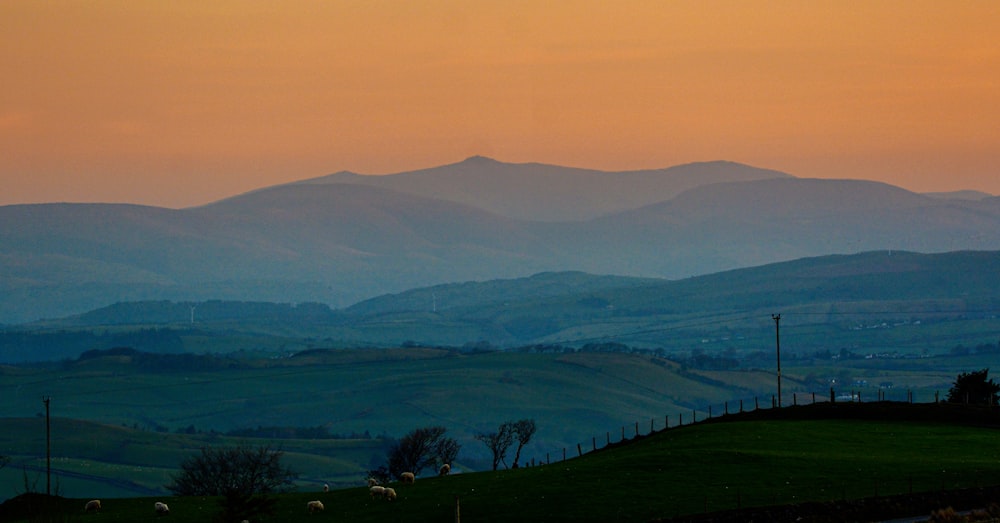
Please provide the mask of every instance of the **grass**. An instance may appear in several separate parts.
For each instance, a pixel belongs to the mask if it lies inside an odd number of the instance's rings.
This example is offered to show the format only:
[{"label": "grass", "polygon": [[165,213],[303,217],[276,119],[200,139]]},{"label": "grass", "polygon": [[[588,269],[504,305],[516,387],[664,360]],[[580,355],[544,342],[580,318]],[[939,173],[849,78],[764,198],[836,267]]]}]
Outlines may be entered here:
[{"label": "grass", "polygon": [[[494,430],[502,421],[534,418],[539,428],[521,462],[540,462],[611,441],[684,422],[739,410],[741,398],[747,410],[753,409],[758,395],[761,408],[769,407],[776,379],[769,369],[750,371],[691,371],[645,354],[597,353],[495,353],[462,354],[440,350],[411,348],[319,351],[271,363],[226,370],[153,372],[134,368],[120,358],[5,370],[0,387],[0,452],[16,456],[16,462],[0,473],[0,488],[24,490],[20,462],[38,466],[45,453],[42,397],[51,397],[53,457],[87,459],[87,478],[65,478],[63,493],[76,497],[90,492],[128,496],[163,490],[165,473],[202,446],[228,440],[215,432],[262,426],[326,427],[333,434],[365,433],[398,437],[417,427],[442,424],[462,446],[458,461],[463,470],[483,470],[490,465],[486,448],[473,438],[476,432]],[[846,374],[849,380],[866,378],[870,385],[862,391],[865,402],[875,400],[879,381],[893,381],[896,388],[885,391],[892,400],[903,400],[912,386],[916,402],[933,402],[935,390],[943,395],[958,372],[988,366],[979,355],[953,359],[894,360],[901,370],[884,370],[876,359],[832,362],[825,368],[786,363],[783,382],[786,405],[796,396],[798,404],[829,398],[828,385],[807,380],[807,375],[824,378]],[[340,488],[352,484],[385,460],[384,440],[279,440],[303,474],[302,487],[327,483]],[[138,486],[114,484],[120,467],[146,467],[135,476]],[[177,433],[190,428],[197,429],[194,435]],[[95,422],[86,425],[68,417]],[[79,472],[67,463],[66,471]]]},{"label": "grass", "polygon": [[[281,366],[213,371],[152,372],[137,370],[118,362],[87,361],[83,364],[5,376],[0,389],[9,400],[0,406],[0,417],[34,417],[43,411],[40,398],[50,396],[52,416],[86,419],[112,425],[152,430],[161,425],[171,432],[191,426],[206,432],[261,426],[325,426],[333,434],[364,433],[399,436],[417,427],[435,424],[445,425],[453,436],[469,441],[477,431],[491,430],[507,419],[534,418],[540,422],[536,448],[553,450],[572,445],[597,431],[603,431],[681,410],[689,410],[691,404],[723,401],[734,396],[734,389],[722,383],[707,384],[697,378],[678,373],[676,367],[640,354],[553,354],[495,353],[468,355],[447,352],[427,353],[417,349],[392,352],[379,350],[336,350],[334,360],[315,359],[302,364],[293,361]],[[363,355],[381,355],[386,359],[359,359]]]},{"label": "grass", "polygon": [[[643,521],[713,511],[758,506],[860,498],[1000,484],[1000,441],[995,413],[988,418],[992,425],[934,421],[956,413],[953,405],[855,404],[787,408],[777,412],[787,419],[756,419],[752,416],[740,416],[668,430],[564,461],[513,470],[457,474],[442,478],[419,478],[414,485],[395,485],[400,497],[396,502],[370,501],[364,487],[344,488],[327,493],[303,491],[280,496],[278,513],[267,521],[280,522],[302,521],[306,502],[311,499],[322,499],[327,509],[308,521],[454,521],[455,495],[459,499],[462,519],[480,522],[523,521],[568,522]],[[84,499],[65,500],[65,511],[77,521],[153,521],[152,504],[157,499],[170,503],[173,522],[208,522],[214,509],[212,500],[199,498],[142,498],[104,499],[105,509],[100,516],[79,514]]]}]

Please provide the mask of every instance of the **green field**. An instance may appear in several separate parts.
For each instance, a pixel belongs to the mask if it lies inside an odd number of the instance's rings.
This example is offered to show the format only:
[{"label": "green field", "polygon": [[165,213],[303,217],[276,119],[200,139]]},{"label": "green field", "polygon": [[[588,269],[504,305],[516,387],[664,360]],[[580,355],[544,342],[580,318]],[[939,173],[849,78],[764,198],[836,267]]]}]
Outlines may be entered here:
[{"label": "green field", "polygon": [[[461,517],[468,521],[519,521],[574,522],[641,521],[729,509],[882,496],[912,492],[929,492],[1000,484],[1000,440],[995,412],[973,424],[940,421],[936,418],[952,418],[963,408],[949,405],[839,404],[782,408],[779,413],[788,418],[704,423],[668,430],[609,448],[540,466],[494,472],[462,473],[443,478],[419,478],[415,485],[395,485],[400,496],[396,502],[370,501],[363,487],[344,488],[327,493],[302,491],[281,496],[278,513],[267,521],[288,522],[306,519],[305,502],[320,498],[327,508],[308,521],[454,521],[455,495],[460,501]],[[68,521],[153,521],[152,501],[165,500],[172,508],[171,521],[208,522],[216,509],[211,500],[199,498],[104,498],[104,511],[98,516],[81,514],[84,498],[67,499],[61,509]]]},{"label": "green field", "polygon": [[[708,382],[695,374],[680,372],[677,364],[648,355],[605,353],[533,354],[500,352],[473,354],[419,349],[335,351],[283,360],[266,367],[249,366],[228,370],[159,372],[134,368],[127,361],[109,359],[55,367],[19,368],[2,376],[2,391],[9,400],[0,407],[0,417],[33,417],[43,413],[42,396],[51,397],[51,414],[149,430],[164,426],[171,432],[191,426],[204,431],[275,425],[307,426],[324,425],[333,433],[361,433],[399,435],[417,426],[441,423],[456,433],[468,435],[511,418],[534,417],[540,421],[554,417],[547,427],[540,428],[539,440],[571,443],[594,428],[611,429],[618,425],[734,398],[736,389],[722,382]],[[740,372],[755,378],[743,387],[764,392],[772,383],[764,373]]]},{"label": "green field", "polygon": [[[770,408],[777,381],[771,369],[724,371],[686,369],[674,362],[643,353],[460,353],[453,351],[413,348],[317,351],[275,361],[248,361],[242,366],[224,370],[167,371],[139,368],[127,357],[105,357],[51,365],[3,368],[0,378],[0,453],[16,458],[0,475],[2,492],[24,491],[24,469],[36,477],[45,457],[43,396],[50,398],[52,455],[65,496],[163,494],[168,474],[187,456],[203,446],[234,440],[222,436],[229,430],[262,427],[322,427],[340,439],[276,440],[301,470],[301,488],[327,483],[339,489],[357,484],[369,470],[384,463],[388,441],[418,427],[442,425],[462,446],[455,466],[465,472],[489,469],[489,451],[473,436],[493,430],[503,421],[533,418],[539,429],[525,450],[522,463],[542,462],[628,437],[742,409]],[[829,379],[841,379],[837,395],[856,391],[864,401],[876,401],[881,391],[888,400],[930,402],[944,396],[958,372],[987,367],[984,355],[950,359],[860,360],[821,364],[788,360],[782,377],[785,406],[829,400]],[[878,389],[880,382],[893,382],[892,389]]]}]

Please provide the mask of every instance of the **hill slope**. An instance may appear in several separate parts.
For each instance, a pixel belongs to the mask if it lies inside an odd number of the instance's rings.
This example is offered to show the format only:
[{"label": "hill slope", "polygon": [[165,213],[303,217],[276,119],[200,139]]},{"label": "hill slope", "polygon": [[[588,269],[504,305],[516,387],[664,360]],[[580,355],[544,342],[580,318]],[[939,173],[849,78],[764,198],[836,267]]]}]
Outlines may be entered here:
[{"label": "hill slope", "polygon": [[1000,329],[995,320],[1000,311],[1000,252],[965,251],[939,254],[924,254],[901,251],[881,251],[856,254],[815,257],[676,280],[598,276],[575,272],[540,273],[531,277],[439,285],[385,295],[336,311],[320,303],[290,304],[215,301],[199,302],[124,302],[75,316],[0,332],[0,360],[9,362],[74,358],[85,350],[127,346],[153,352],[217,353],[239,350],[258,350],[286,353],[313,347],[397,346],[406,345],[507,348],[544,344],[580,347],[589,344],[614,343],[684,355],[696,350],[742,358],[774,343],[772,314],[782,314],[790,352],[806,356],[818,351],[910,355],[946,354],[957,346],[974,347],[985,343],[996,347]]},{"label": "hill slope", "polygon": [[664,169],[616,172],[610,172],[533,163],[513,164],[477,156],[454,164],[392,175],[368,176],[345,172],[304,180],[298,183],[313,185],[332,184],[361,184],[391,189],[416,195],[458,202],[512,218],[536,221],[582,221],[629,210],[668,200],[692,188],[715,183],[790,177],[786,173],[729,162],[706,162],[681,165]]},{"label": "hill slope", "polygon": [[[906,516],[927,516],[932,510],[952,506],[963,509],[986,506],[994,489],[971,496],[947,495],[950,490],[975,487],[1000,484],[995,428],[935,420],[953,409],[945,405],[848,404],[765,411],[786,418],[698,424],[663,431],[565,460],[559,456],[546,465],[494,472],[454,474],[443,478],[421,477],[412,485],[392,484],[400,496],[394,504],[369,499],[365,486],[320,493],[318,489],[280,496],[278,512],[269,520],[279,522],[302,520],[306,500],[321,499],[327,508],[319,517],[358,521],[414,520],[425,521],[455,518],[457,498],[462,517],[478,521],[651,521],[725,510],[737,511],[733,520],[875,521]],[[214,511],[210,500],[199,498],[169,498],[172,520],[208,523]],[[107,500],[103,516],[135,521],[151,518],[151,498]],[[80,511],[80,501],[66,501],[66,513]],[[830,502],[818,508],[809,502]],[[910,493],[918,496],[889,498]]]},{"label": "hill slope", "polygon": [[[976,201],[933,198],[870,182],[802,180],[724,162],[684,167],[681,174],[662,171],[614,175],[474,159],[469,162],[487,164],[486,174],[451,167],[398,175],[413,192],[426,177],[428,186],[443,188],[435,198],[388,188],[346,183],[305,183],[266,188],[197,208],[174,210],[129,205],[71,204],[0,206],[0,322],[9,324],[78,313],[120,301],[155,300],[228,300],[323,303],[340,308],[368,298],[436,284],[523,277],[540,272],[565,271],[673,279],[811,256],[884,249],[936,252],[967,249],[1000,249],[1000,197]],[[513,218],[471,205],[479,204],[520,216],[521,211],[500,209],[502,203],[533,195],[531,208],[565,208],[580,186],[586,193],[575,206],[602,217],[572,222],[557,222]],[[514,179],[494,196],[487,181],[509,175]],[[646,199],[671,198],[636,209],[620,210],[639,202],[637,194]],[[676,178],[696,187],[671,197],[680,185],[667,183]],[[469,192],[468,197],[444,190],[451,182]],[[615,204],[604,209],[596,203],[605,198]],[[647,187],[662,182],[663,190]]]}]

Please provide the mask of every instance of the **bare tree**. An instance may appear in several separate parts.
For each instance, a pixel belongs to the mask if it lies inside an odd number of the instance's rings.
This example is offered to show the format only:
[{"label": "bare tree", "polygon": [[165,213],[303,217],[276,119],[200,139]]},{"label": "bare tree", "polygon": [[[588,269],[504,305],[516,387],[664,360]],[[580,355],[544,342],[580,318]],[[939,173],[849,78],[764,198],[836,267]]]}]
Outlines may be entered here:
[{"label": "bare tree", "polygon": [[449,463],[457,456],[460,446],[455,440],[444,436],[447,428],[440,426],[415,429],[403,437],[390,449],[388,457],[388,469],[391,476],[397,477],[403,472],[411,471],[416,474],[439,461],[443,463]]},{"label": "bare tree", "polygon": [[512,422],[503,422],[496,432],[488,433],[480,433],[475,436],[476,439],[483,442],[492,453],[492,470],[496,471],[501,462],[505,463],[504,460],[506,453],[513,442],[514,435]]},{"label": "bare tree", "polygon": [[297,474],[282,466],[280,462],[283,452],[269,446],[251,447],[242,445],[229,448],[202,448],[201,453],[181,463],[179,474],[172,477],[173,482],[165,487],[177,496],[218,496],[223,509],[216,519],[225,522],[255,519],[261,515],[273,512],[276,500],[268,495],[290,490]]},{"label": "bare tree", "polygon": [[456,440],[449,438],[443,438],[440,443],[437,450],[437,457],[439,461],[438,465],[451,464],[456,458],[461,446]]},{"label": "bare tree", "polygon": [[512,429],[518,442],[513,463],[513,467],[516,468],[519,466],[519,460],[523,447],[529,443],[533,435],[536,431],[536,425],[534,419],[523,419],[513,423]]}]

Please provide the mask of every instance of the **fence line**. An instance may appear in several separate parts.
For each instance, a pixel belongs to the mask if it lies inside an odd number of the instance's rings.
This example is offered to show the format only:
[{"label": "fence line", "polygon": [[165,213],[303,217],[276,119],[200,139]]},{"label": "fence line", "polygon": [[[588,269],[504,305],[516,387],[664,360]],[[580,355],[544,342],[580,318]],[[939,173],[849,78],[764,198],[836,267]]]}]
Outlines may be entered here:
[{"label": "fence line", "polygon": [[[885,389],[879,388],[872,401],[870,395],[863,395],[861,389],[850,389],[845,393],[838,394],[832,386],[828,393],[820,394],[813,392],[793,392],[790,404],[786,398],[781,407],[802,406],[819,403],[842,403],[883,402],[890,401]],[[670,414],[664,415],[662,428],[657,428],[656,417],[650,418],[649,432],[644,434],[640,433],[640,421],[634,422],[634,438],[651,435],[659,431],[685,426],[684,412],[678,412],[677,417],[677,424],[672,426],[670,422]],[[719,417],[713,413],[713,405],[721,407],[722,417],[735,413],[730,412],[730,401],[725,401],[719,404],[707,404],[701,411],[706,417],[698,420],[699,409],[692,409],[689,425]],[[592,448],[590,452],[601,450],[627,441],[625,424],[621,428],[621,438],[615,442],[611,442],[610,431],[606,432],[606,441],[604,447],[598,448],[596,436],[592,437]],[[753,409],[748,409],[744,402],[746,398],[731,401],[738,402],[738,413],[752,412],[762,409],[759,396],[753,396]],[[547,452],[545,463],[532,458],[527,464],[531,466],[552,463]],[[915,403],[913,390],[906,389],[904,402]],[[779,408],[776,395],[770,395],[770,409]],[[933,403],[940,403],[939,392],[934,392]],[[577,444],[578,457],[583,456],[582,444]],[[563,447],[562,452],[564,462],[567,458],[567,449]]]}]

